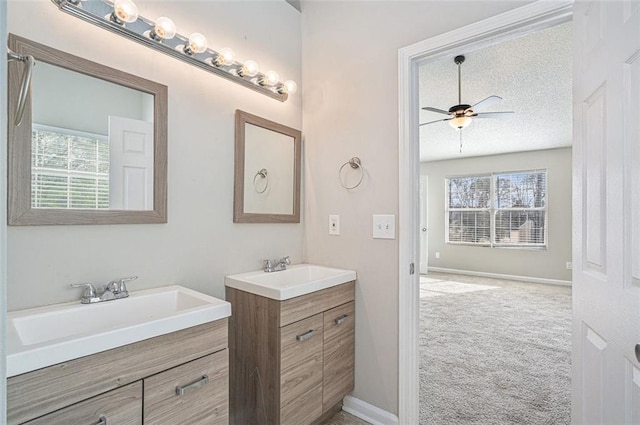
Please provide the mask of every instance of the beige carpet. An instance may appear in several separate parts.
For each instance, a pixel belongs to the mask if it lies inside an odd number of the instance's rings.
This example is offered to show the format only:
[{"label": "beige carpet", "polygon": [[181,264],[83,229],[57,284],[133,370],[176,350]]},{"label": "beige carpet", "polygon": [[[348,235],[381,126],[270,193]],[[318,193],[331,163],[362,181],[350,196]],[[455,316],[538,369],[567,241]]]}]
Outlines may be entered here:
[{"label": "beige carpet", "polygon": [[421,277],[420,386],[420,423],[433,425],[466,424],[490,425],[507,424],[550,424],[570,424],[571,288],[456,275],[430,273],[427,278]]}]

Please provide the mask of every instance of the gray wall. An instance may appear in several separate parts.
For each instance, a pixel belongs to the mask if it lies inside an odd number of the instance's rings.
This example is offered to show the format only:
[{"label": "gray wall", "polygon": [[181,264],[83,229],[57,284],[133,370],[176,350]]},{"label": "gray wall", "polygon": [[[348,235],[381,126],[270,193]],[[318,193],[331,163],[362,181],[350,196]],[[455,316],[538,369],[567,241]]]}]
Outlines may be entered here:
[{"label": "gray wall", "polygon": [[[10,310],[79,299],[80,291],[68,288],[71,282],[105,283],[110,279],[131,275],[140,276],[131,289],[149,288],[170,284],[180,284],[224,299],[224,274],[260,269],[262,258],[290,255],[293,262],[302,262],[304,224],[233,224],[234,111],[240,109],[295,128],[302,126],[301,98],[298,93],[283,103],[179,61],[59,11],[50,0],[8,1],[8,31],[38,42],[163,84],[168,85],[168,223],[155,225],[55,226],[11,226],[8,230],[8,306]],[[291,78],[301,84],[301,15],[284,1],[222,2],[135,0],[141,15],[150,18],[166,15],[173,19],[180,33],[203,32],[213,48],[232,47],[240,60],[254,59],[265,69],[277,69],[283,80]]]},{"label": "gray wall", "polygon": [[[436,267],[468,271],[502,274],[571,281],[571,271],[566,269],[566,262],[571,261],[572,254],[571,211],[572,192],[571,187],[571,148],[564,148],[509,154],[429,162],[421,162],[421,175],[428,175],[428,237],[429,267]],[[548,231],[548,244],[546,250],[483,247],[449,244],[445,244],[445,177],[450,176],[507,171],[530,170],[532,169],[547,169]],[[440,259],[435,258],[435,252],[440,252]]]},{"label": "gray wall", "polygon": [[[6,201],[7,197],[6,188],[6,176],[7,130],[7,93],[4,89],[0,91],[0,424],[6,424],[6,345],[4,342],[6,339],[6,272],[7,259],[6,246],[6,225],[7,221],[6,212]],[[7,25],[6,2],[0,0],[0,46],[6,46]],[[3,60],[0,63],[0,87],[7,87],[7,80],[6,76],[7,68],[7,61]]]}]

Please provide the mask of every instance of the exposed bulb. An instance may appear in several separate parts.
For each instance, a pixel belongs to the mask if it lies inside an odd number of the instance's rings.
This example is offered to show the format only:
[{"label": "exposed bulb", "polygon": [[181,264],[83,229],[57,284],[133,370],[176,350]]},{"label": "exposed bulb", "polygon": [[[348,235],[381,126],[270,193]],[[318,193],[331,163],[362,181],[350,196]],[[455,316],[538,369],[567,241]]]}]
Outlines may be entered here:
[{"label": "exposed bulb", "polygon": [[458,116],[450,120],[449,119],[449,124],[454,128],[461,129],[467,127],[472,121],[471,117],[469,117],[462,115],[464,116]]},{"label": "exposed bulb", "polygon": [[259,69],[258,65],[255,61],[251,60],[247,60],[238,71],[238,75],[242,77],[253,77],[258,74]]},{"label": "exposed bulb", "polygon": [[260,83],[261,85],[274,86],[279,82],[279,76],[277,72],[272,70],[270,70],[265,74],[263,78],[260,79]]},{"label": "exposed bulb", "polygon": [[156,22],[154,28],[149,35],[155,40],[160,41],[164,39],[168,40],[174,37],[176,33],[176,28],[174,22],[170,19],[166,17],[159,17]]},{"label": "exposed bulb", "polygon": [[111,20],[117,23],[130,23],[135,22],[138,18],[138,10],[136,4],[131,0],[115,0],[114,5],[113,3],[114,10],[111,16]]},{"label": "exposed bulb", "polygon": [[207,39],[203,34],[199,33],[192,33],[189,38],[188,44],[185,48],[184,52],[190,55],[197,53],[203,53],[207,48]]},{"label": "exposed bulb", "polygon": [[295,81],[291,80],[288,80],[284,82],[284,86],[286,90],[286,93],[291,94],[293,94],[297,92],[297,85]]},{"label": "exposed bulb", "polygon": [[222,48],[216,57],[213,62],[215,66],[220,66],[224,65],[229,66],[233,64],[234,62],[235,55],[234,51],[230,48]]}]

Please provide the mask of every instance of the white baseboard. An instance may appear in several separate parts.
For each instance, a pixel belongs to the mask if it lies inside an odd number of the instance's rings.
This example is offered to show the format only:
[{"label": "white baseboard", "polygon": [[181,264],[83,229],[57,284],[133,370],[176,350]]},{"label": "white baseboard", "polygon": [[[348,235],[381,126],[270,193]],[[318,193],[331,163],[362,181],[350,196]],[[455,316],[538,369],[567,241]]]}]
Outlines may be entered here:
[{"label": "white baseboard", "polygon": [[564,286],[573,286],[571,281],[552,279],[531,277],[527,276],[522,276],[483,272],[463,270],[435,267],[428,267],[428,271],[447,273],[476,276],[493,278],[528,282]]},{"label": "white baseboard", "polygon": [[352,415],[353,415],[374,425],[398,425],[398,417],[395,415],[368,403],[365,402],[352,396],[346,396],[343,402],[343,410]]}]

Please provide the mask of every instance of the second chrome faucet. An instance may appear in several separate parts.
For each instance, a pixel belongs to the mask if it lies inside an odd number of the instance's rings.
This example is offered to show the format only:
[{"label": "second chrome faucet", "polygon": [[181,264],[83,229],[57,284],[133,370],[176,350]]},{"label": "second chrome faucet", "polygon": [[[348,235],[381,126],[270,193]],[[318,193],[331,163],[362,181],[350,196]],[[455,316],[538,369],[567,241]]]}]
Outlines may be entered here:
[{"label": "second chrome faucet", "polygon": [[264,260],[264,269],[263,267],[264,272],[273,272],[286,270],[286,266],[292,264],[288,256],[279,259],[271,260]]},{"label": "second chrome faucet", "polygon": [[129,293],[125,283],[137,279],[137,275],[132,277],[122,278],[109,282],[107,285],[103,286],[101,290],[96,290],[95,286],[91,283],[70,284],[73,287],[77,287],[84,288],[84,291],[81,297],[81,303],[86,304],[101,302],[129,297]]}]

